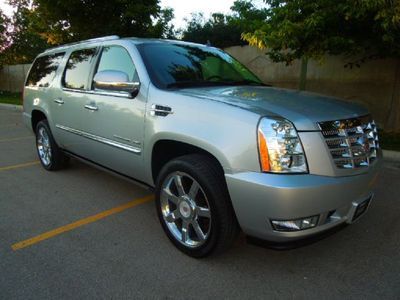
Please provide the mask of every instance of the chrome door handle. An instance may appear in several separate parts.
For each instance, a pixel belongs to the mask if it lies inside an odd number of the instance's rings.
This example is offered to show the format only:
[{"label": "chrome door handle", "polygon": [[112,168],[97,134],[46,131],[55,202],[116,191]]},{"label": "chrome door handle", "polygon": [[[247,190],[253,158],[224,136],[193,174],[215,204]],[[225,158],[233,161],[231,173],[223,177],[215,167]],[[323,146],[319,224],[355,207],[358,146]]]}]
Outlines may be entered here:
[{"label": "chrome door handle", "polygon": [[55,101],[54,102],[61,105],[65,103],[64,102],[61,98],[57,98],[53,100]]},{"label": "chrome door handle", "polygon": [[93,111],[97,111],[98,109],[98,107],[93,105],[86,105],[84,106],[86,110],[87,109]]}]

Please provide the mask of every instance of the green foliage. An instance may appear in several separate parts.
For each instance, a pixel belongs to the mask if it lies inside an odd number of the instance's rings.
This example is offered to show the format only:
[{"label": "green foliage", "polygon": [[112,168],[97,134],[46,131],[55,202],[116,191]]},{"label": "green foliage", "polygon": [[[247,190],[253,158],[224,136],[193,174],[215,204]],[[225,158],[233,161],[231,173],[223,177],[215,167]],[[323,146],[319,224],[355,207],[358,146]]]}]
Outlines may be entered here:
[{"label": "green foliage", "polygon": [[295,59],[303,57],[320,59],[326,53],[335,55],[340,54],[355,55],[366,58],[377,57],[400,57],[400,1],[396,0],[316,0],[312,1],[306,0],[265,0],[268,8],[268,20],[255,30],[248,30],[242,35],[243,39],[260,48],[266,48],[271,59],[275,61],[281,61],[289,63]]},{"label": "green foliage", "polygon": [[175,29],[173,24],[171,22],[174,18],[174,12],[172,8],[165,8],[160,11],[159,17],[157,22],[154,26],[155,29],[152,35],[152,37],[160,37],[168,39],[174,39],[176,35]]},{"label": "green foliage", "polygon": [[9,22],[10,22],[6,15],[5,16],[1,10],[0,11],[0,50],[6,47],[7,46],[8,38],[8,34]]},{"label": "green foliage", "polygon": [[228,16],[230,23],[236,24],[245,32],[254,30],[258,28],[263,25],[266,21],[268,16],[268,9],[259,9],[255,7],[252,1],[246,0],[238,0],[234,2],[232,8],[231,6],[232,15]]},{"label": "green foliage", "polygon": [[206,20],[201,12],[196,14],[192,14],[192,18],[188,21],[187,26],[184,30],[182,36],[183,40],[197,43],[206,44],[209,42],[214,46],[221,47],[221,48],[245,43],[240,39],[241,31],[240,27],[233,24],[229,23],[225,15],[218,13],[214,13],[210,19]]},{"label": "green foliage", "polygon": [[251,1],[245,0],[239,0],[234,2],[234,4],[231,8],[233,14],[227,15],[219,13],[214,13],[207,21],[202,14],[192,14],[192,18],[187,21],[187,25],[182,34],[182,40],[205,44],[209,41],[213,46],[222,47],[220,48],[236,45],[241,45],[246,44],[241,38],[241,32],[253,30],[261,26],[266,17],[266,10],[259,10],[255,8]]},{"label": "green foliage", "polygon": [[[61,42],[81,40],[113,34],[124,36],[128,36],[133,35],[143,37],[163,34],[157,31],[153,24],[153,19],[157,19],[160,14],[159,0],[117,0],[113,1],[107,0],[34,0],[33,2],[38,14],[42,14],[46,26],[48,38],[53,42],[60,42],[57,38],[65,39]],[[67,35],[62,35],[65,31]]]},{"label": "green foliage", "polygon": [[12,30],[8,34],[8,44],[2,52],[0,59],[0,65],[5,64],[15,64],[31,62],[37,54],[49,46],[46,40],[37,29],[40,20],[40,16],[36,14],[25,5],[19,4],[12,20]]},{"label": "green foliage", "polygon": [[[170,22],[174,17],[172,8],[160,9],[159,0],[71,0],[67,1],[61,0],[9,0],[10,4],[17,9],[12,21],[13,30],[10,35],[11,45],[1,51],[0,63],[7,63],[11,64],[31,62],[34,57],[43,50],[52,46],[96,37],[116,34],[121,36],[152,37],[156,38],[163,37],[173,38],[174,34],[174,29]],[[0,20],[0,31],[1,29],[1,18]]]}]

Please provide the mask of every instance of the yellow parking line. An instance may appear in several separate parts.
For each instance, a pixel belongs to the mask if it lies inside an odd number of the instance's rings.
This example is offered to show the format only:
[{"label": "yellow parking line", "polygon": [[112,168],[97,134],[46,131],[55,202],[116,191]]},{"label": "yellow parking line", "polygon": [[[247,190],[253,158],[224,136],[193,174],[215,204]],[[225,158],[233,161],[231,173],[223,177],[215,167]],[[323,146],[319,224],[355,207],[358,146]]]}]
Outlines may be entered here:
[{"label": "yellow parking line", "polygon": [[125,210],[136,206],[150,201],[154,199],[154,195],[149,195],[142,198],[136,199],[119,206],[102,212],[77,221],[57,228],[46,232],[37,236],[31,238],[14,244],[10,247],[15,251],[27,247],[53,237],[72,230],[79,227],[89,224],[104,218],[111,215],[121,212]]},{"label": "yellow parking line", "polygon": [[15,169],[26,167],[34,165],[39,164],[39,161],[34,161],[30,162],[21,164],[14,165],[2,167],[0,167],[0,171],[3,171]]},{"label": "yellow parking line", "polygon": [[0,142],[4,142],[15,141],[26,139],[32,138],[35,136],[25,136],[21,137],[12,138],[4,139],[0,139]]}]

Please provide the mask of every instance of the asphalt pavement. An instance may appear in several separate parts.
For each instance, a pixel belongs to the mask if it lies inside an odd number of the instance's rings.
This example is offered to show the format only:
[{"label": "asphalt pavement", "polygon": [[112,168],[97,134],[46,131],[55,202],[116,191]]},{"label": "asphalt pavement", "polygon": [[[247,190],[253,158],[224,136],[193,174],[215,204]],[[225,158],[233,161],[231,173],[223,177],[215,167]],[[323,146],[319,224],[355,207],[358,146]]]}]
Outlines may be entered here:
[{"label": "asphalt pavement", "polygon": [[375,299],[400,299],[400,162],[385,161],[375,191],[375,197],[367,213],[357,222],[320,241],[293,250],[276,250],[249,244],[242,234],[232,249],[221,256],[197,260],[186,256],[174,248],[161,229],[149,191],[72,159],[69,168],[56,172],[45,171],[38,162],[35,147],[33,133],[22,124],[21,112],[0,109],[0,299],[148,298],[161,299],[224,298],[257,299],[275,298],[286,299],[344,299],[358,298]]}]

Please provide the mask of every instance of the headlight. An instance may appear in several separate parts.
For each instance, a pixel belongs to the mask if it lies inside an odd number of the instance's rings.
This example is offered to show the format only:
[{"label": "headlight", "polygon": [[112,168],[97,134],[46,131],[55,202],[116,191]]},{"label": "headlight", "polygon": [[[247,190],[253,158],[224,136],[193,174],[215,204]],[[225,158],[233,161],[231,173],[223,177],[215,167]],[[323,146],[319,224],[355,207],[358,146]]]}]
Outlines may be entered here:
[{"label": "headlight", "polygon": [[271,118],[261,118],[258,129],[258,140],[261,168],[263,172],[284,173],[304,173],[308,172],[306,160],[303,148],[296,130],[291,122],[282,118]]}]

